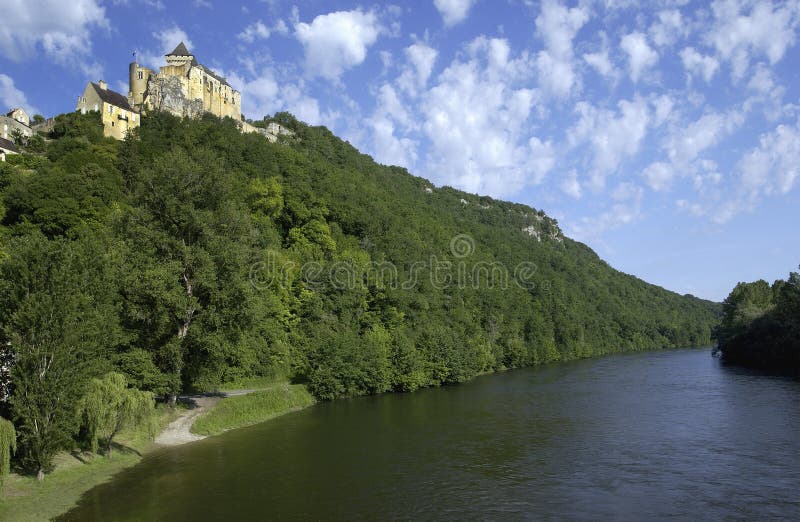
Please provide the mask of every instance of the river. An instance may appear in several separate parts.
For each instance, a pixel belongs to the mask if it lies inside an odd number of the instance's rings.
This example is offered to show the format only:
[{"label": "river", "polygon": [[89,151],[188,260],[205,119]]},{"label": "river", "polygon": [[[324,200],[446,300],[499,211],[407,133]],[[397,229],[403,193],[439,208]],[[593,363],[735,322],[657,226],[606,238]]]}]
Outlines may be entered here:
[{"label": "river", "polygon": [[747,520],[773,518],[800,519],[800,381],[726,367],[704,350],[681,350],[612,356],[484,376],[464,385],[325,403],[252,427],[147,455],[141,463],[88,492],[64,520],[182,520],[529,519],[619,519]]}]

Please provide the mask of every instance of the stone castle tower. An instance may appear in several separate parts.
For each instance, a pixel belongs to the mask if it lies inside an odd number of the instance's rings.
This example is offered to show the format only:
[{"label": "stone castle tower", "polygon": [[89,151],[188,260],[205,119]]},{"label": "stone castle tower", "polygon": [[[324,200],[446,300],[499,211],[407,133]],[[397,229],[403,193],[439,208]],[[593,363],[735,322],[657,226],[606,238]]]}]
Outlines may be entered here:
[{"label": "stone castle tower", "polygon": [[165,110],[181,117],[196,117],[207,111],[219,117],[229,117],[242,122],[241,99],[240,92],[232,88],[225,79],[199,63],[182,42],[172,52],[166,55],[166,65],[159,68],[157,73],[151,69],[141,66],[135,61],[129,65],[129,90],[128,98],[131,106],[143,112],[150,110]]}]

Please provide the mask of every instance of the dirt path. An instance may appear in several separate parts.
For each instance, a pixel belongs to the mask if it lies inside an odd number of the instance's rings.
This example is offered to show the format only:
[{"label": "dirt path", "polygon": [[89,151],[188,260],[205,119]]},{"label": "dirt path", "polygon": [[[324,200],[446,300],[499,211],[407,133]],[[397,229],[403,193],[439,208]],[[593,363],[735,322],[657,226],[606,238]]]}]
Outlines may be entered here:
[{"label": "dirt path", "polygon": [[222,392],[217,395],[211,396],[196,395],[181,397],[181,402],[189,403],[190,408],[182,412],[179,418],[169,424],[155,439],[156,444],[164,446],[175,446],[203,439],[205,436],[197,435],[191,432],[191,428],[198,417],[209,410],[223,398],[248,394],[258,391],[262,389],[248,389],[246,390],[238,390],[227,392]]}]

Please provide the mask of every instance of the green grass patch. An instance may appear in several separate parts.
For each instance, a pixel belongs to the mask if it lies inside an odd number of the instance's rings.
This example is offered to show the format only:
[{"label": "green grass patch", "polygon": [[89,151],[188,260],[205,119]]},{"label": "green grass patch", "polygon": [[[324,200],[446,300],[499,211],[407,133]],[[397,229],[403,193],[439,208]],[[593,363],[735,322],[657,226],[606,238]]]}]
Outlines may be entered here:
[{"label": "green grass patch", "polygon": [[256,424],[284,414],[310,406],[316,401],[303,385],[292,385],[285,383],[279,385],[275,385],[270,389],[246,395],[232,397],[221,400],[215,407],[196,421],[192,427],[192,432],[201,435],[216,435],[227,430]]},{"label": "green grass patch", "polygon": [[[35,477],[12,474],[7,478],[0,499],[0,520],[29,521],[41,521],[50,520],[72,508],[86,491],[110,479],[114,474],[139,462],[144,454],[153,447],[147,428],[143,426],[138,428],[124,431],[115,439],[113,454],[111,458],[86,452],[63,452],[56,457],[54,470],[46,475],[42,482],[38,482]],[[156,410],[159,431],[177,416],[177,411],[167,407],[160,407]]]}]

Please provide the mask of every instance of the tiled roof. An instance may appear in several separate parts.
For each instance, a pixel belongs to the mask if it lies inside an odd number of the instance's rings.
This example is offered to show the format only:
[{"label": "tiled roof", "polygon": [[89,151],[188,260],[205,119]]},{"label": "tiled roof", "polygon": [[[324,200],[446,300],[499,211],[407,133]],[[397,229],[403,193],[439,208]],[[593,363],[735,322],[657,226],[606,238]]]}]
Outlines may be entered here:
[{"label": "tiled roof", "polygon": [[101,99],[105,102],[123,109],[136,112],[133,108],[130,107],[127,97],[121,94],[107,88],[103,89],[96,83],[92,82],[91,84]]},{"label": "tiled roof", "polygon": [[192,56],[183,42],[180,42],[176,48],[170,53],[165,56]]}]

